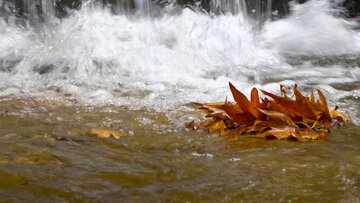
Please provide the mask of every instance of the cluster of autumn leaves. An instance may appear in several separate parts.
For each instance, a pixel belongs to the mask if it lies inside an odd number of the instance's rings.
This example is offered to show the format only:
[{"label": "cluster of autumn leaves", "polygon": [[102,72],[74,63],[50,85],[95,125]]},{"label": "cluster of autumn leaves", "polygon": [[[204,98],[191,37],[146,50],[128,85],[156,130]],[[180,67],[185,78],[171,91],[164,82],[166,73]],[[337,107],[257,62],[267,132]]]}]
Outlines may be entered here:
[{"label": "cluster of autumn leaves", "polygon": [[324,137],[334,123],[334,120],[342,122],[348,121],[344,115],[337,111],[337,107],[330,112],[328,106],[325,96],[319,89],[318,92],[319,99],[315,101],[314,91],[310,97],[304,97],[297,89],[296,84],[293,91],[295,99],[287,96],[287,91],[280,85],[282,96],[278,96],[268,92],[260,90],[266,97],[260,100],[257,88],[253,88],[251,92],[251,100],[249,101],[245,95],[239,91],[229,82],[230,89],[236,103],[227,102],[221,103],[195,103],[199,108],[205,112],[208,119],[203,121],[195,120],[186,125],[189,129],[200,130],[208,129],[211,133],[217,131],[222,135],[230,135],[236,137],[243,135],[260,138],[292,139],[301,141],[318,139]]}]

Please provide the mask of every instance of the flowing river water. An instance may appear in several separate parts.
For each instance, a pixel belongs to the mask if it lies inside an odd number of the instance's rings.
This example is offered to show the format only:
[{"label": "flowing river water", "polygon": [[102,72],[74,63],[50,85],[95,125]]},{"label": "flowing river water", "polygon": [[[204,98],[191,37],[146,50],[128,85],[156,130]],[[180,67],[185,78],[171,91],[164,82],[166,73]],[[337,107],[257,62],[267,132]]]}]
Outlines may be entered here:
[{"label": "flowing river water", "polygon": [[[61,201],[110,202],[118,201],[145,202],[180,202],[262,200],[285,202],[296,201],[359,201],[360,197],[360,34],[355,21],[339,17],[337,9],[327,1],[313,1],[301,5],[293,4],[291,12],[286,18],[264,23],[260,29],[254,21],[243,14],[210,15],[188,9],[166,13],[159,17],[115,15],[107,8],[85,4],[79,11],[71,11],[69,16],[61,20],[49,17],[41,26],[21,26],[8,18],[0,18],[0,201],[21,202],[56,202]],[[340,110],[350,117],[350,122],[340,127],[336,126],[326,139],[302,143],[291,141],[263,140],[244,137],[237,139],[201,132],[189,131],[184,127],[185,123],[204,116],[189,102],[209,102],[224,101],[226,97],[232,100],[228,85],[229,81],[248,95],[253,86],[279,94],[279,83],[289,87],[298,84],[300,90],[309,95],[311,89],[320,88],[328,99],[331,107],[340,106]],[[117,130],[124,134],[120,139],[103,139],[87,134],[88,130],[94,128]]]}]

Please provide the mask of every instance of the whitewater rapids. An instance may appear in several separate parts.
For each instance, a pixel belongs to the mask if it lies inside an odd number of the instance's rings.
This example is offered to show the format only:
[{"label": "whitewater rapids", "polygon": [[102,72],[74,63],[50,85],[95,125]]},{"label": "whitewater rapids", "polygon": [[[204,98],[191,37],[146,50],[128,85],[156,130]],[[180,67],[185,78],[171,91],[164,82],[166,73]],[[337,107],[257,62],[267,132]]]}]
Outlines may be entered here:
[{"label": "whitewater rapids", "polygon": [[[23,96],[60,97],[69,95],[82,102],[93,105],[111,104],[128,106],[132,108],[146,107],[160,111],[181,106],[193,101],[224,101],[226,96],[231,98],[227,83],[231,82],[247,95],[253,86],[276,92],[282,83],[291,87],[295,83],[308,92],[307,87],[322,89],[332,104],[342,102],[344,106],[358,99],[360,93],[358,89],[360,78],[359,60],[360,36],[356,22],[336,16],[338,10],[326,1],[310,1],[301,5],[294,4],[290,15],[283,19],[266,23],[260,31],[253,26],[254,22],[242,14],[232,15],[211,16],[186,9],[179,14],[166,14],[160,18],[132,17],[121,15],[115,15],[105,8],[84,5],[79,11],[75,11],[66,19],[52,19],[39,28],[29,26],[21,27],[0,18],[0,96]],[[349,84],[353,88],[338,87],[339,83]]]}]

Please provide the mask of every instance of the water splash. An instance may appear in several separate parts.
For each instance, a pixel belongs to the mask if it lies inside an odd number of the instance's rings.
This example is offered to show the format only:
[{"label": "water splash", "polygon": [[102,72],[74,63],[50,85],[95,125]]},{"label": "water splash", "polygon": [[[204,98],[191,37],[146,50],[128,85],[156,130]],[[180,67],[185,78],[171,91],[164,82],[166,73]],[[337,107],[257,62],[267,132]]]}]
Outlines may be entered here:
[{"label": "water splash", "polygon": [[[327,9],[328,3],[321,4],[317,1],[311,1],[307,4],[293,6],[294,13],[287,18],[273,22],[267,22],[262,32],[254,31],[252,21],[242,14],[211,16],[186,9],[180,14],[174,15],[166,14],[162,17],[150,19],[144,17],[130,18],[123,15],[115,15],[102,7],[96,6],[85,6],[67,18],[51,26],[45,26],[41,29],[33,28],[23,28],[7,23],[0,23],[0,83],[1,95],[53,95],[58,96],[71,95],[81,101],[94,104],[102,104],[113,103],[117,105],[127,105],[133,108],[145,106],[159,110],[164,110],[193,101],[223,101],[226,94],[231,98],[227,85],[230,80],[241,90],[249,94],[252,85],[276,92],[279,84],[292,85],[296,83],[301,87],[321,87],[332,102],[338,102],[345,98],[360,96],[356,88],[360,77],[359,69],[355,57],[355,64],[341,63],[336,62],[324,65],[317,64],[318,56],[333,58],[338,55],[352,55],[360,53],[357,39],[359,34],[347,20],[337,18]],[[350,84],[351,88],[337,85],[340,83]],[[298,59],[305,56],[311,59]],[[287,58],[291,54],[295,59]],[[318,76],[325,76],[320,81]]]},{"label": "water splash", "polygon": [[283,54],[292,55],[315,55],[319,56],[336,55],[342,55],[356,53],[360,51],[359,47],[360,37],[359,33],[353,28],[358,24],[339,17],[335,17],[336,12],[337,13],[341,11],[327,1],[310,1],[303,4],[297,4],[293,3],[290,16],[286,18],[266,24],[264,31],[264,35],[268,45],[275,47]]}]

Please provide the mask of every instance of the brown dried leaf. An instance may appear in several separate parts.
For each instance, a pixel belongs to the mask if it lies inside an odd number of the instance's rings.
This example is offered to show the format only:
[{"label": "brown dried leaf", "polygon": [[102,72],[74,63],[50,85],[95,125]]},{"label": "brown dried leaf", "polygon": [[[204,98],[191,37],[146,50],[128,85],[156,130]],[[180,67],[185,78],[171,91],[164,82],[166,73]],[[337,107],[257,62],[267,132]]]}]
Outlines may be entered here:
[{"label": "brown dried leaf", "polygon": [[321,138],[321,137],[325,136],[324,132],[323,132],[320,134],[316,133],[315,131],[310,128],[307,128],[303,129],[296,129],[296,133],[295,134],[297,138],[302,138],[298,140],[300,141],[311,140],[316,140]]},{"label": "brown dried leaf", "polygon": [[317,110],[320,112],[318,117],[317,120],[318,121],[320,125],[327,127],[331,126],[332,118],[330,115],[330,111],[329,111],[326,99],[323,93],[319,90],[318,89],[318,94],[320,99],[321,100],[317,102],[316,105]]},{"label": "brown dried leaf", "polygon": [[256,108],[252,105],[251,104],[248,100],[246,96],[235,88],[231,83],[229,83],[230,89],[236,102],[240,108],[244,113],[249,113],[256,118],[260,117],[259,116],[259,113]]},{"label": "brown dried leaf", "polygon": [[327,102],[326,99],[326,98],[322,92],[318,89],[317,91],[318,91],[319,98],[321,103],[320,103],[322,107],[322,109],[324,112],[325,113],[330,117],[329,115],[330,115]]},{"label": "brown dried leaf", "polygon": [[260,106],[260,98],[259,100],[258,90],[255,88],[253,88],[251,92],[251,105],[256,108],[259,108]]},{"label": "brown dried leaf", "polygon": [[285,123],[287,125],[292,126],[296,126],[296,124],[292,121],[290,117],[280,112],[274,111],[270,111],[259,109],[258,109],[259,111],[267,116],[269,120],[279,123]]},{"label": "brown dried leaf", "polygon": [[348,119],[345,115],[338,111],[337,112],[337,108],[333,109],[335,110],[332,110],[330,114],[331,114],[331,117],[339,121],[343,122],[347,122],[348,120]]},{"label": "brown dried leaf", "polygon": [[193,103],[196,105],[201,106],[198,108],[204,110],[204,111],[207,115],[207,117],[214,117],[224,119],[228,118],[228,116],[224,110],[222,108],[223,103],[207,103],[203,104],[199,103]]},{"label": "brown dried leaf", "polygon": [[298,110],[297,114],[298,116],[302,116],[303,119],[309,119],[316,120],[317,118],[317,113],[314,107],[311,103],[309,98],[305,97],[297,90],[297,86],[295,86],[294,89],[294,93],[296,98],[297,110]]},{"label": "brown dried leaf", "polygon": [[210,134],[211,133],[212,133],[216,131],[221,130],[225,128],[226,128],[226,127],[223,121],[221,120],[219,120],[212,123],[212,124],[208,126]]},{"label": "brown dried leaf", "polygon": [[283,85],[280,85],[280,90],[283,95],[284,93],[284,97],[287,97],[287,93],[289,93],[285,90]]},{"label": "brown dried leaf", "polygon": [[194,120],[186,124],[186,128],[189,129],[194,130],[198,130],[198,126],[200,125],[200,121],[196,120]]},{"label": "brown dried leaf", "polygon": [[249,112],[243,112],[237,109],[233,108],[233,107],[226,104],[224,106],[223,104],[223,109],[232,120],[236,122],[239,126],[250,126],[254,123],[255,119],[255,117]]},{"label": "brown dried leaf", "polygon": [[271,129],[262,133],[254,135],[254,137],[263,138],[270,138],[274,137],[277,139],[288,139],[292,138],[295,133],[295,127],[288,126],[284,125],[284,126],[271,127]]},{"label": "brown dried leaf", "polygon": [[312,105],[315,105],[316,104],[315,99],[314,92],[312,89],[311,93],[311,97],[310,101]]},{"label": "brown dried leaf", "polygon": [[193,129],[207,129],[211,132],[220,131],[219,135],[228,135],[237,138],[241,135],[245,134],[249,134],[253,137],[284,139],[296,139],[300,141],[320,139],[325,136],[332,123],[332,117],[342,121],[347,121],[346,117],[335,109],[330,114],[326,99],[320,90],[318,90],[319,96],[319,100],[315,101],[314,91],[312,91],[310,98],[302,95],[295,84],[294,90],[295,100],[287,97],[287,93],[282,86],[280,87],[283,97],[261,90],[267,96],[272,99],[265,98],[260,100],[257,89],[253,88],[251,92],[251,102],[229,82],[230,89],[235,99],[236,103],[212,103],[204,104],[194,103],[197,105],[212,119],[201,122],[195,121],[189,123],[187,127]]},{"label": "brown dried leaf", "polygon": [[249,128],[247,132],[250,133],[260,133],[265,132],[265,131],[270,129],[270,126],[275,126],[279,124],[273,121],[262,121],[258,120],[256,121],[255,121],[253,125]]},{"label": "brown dried leaf", "polygon": [[[276,110],[281,112],[293,118],[295,118],[298,111],[298,108],[294,100],[293,100],[288,97],[281,97],[265,91],[264,90],[260,90],[261,92],[267,96],[268,96],[273,99],[274,103],[276,103],[279,108],[280,106],[282,107],[279,109]],[[281,111],[280,110],[281,108]]]}]

